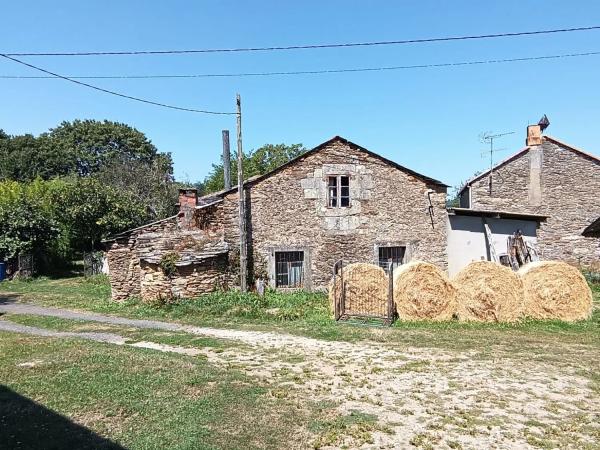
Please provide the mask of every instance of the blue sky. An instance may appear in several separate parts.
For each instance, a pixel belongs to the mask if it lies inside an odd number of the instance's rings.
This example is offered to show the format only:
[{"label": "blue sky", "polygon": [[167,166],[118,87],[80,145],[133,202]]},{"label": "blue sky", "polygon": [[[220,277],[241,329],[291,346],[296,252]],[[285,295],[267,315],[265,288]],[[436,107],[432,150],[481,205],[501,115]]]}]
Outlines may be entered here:
[{"label": "blue sky", "polygon": [[[335,135],[343,136],[412,169],[454,185],[487,166],[478,137],[482,131],[517,132],[499,141],[498,146],[508,149],[495,157],[499,161],[523,146],[526,126],[547,113],[551,123],[548,133],[595,154],[600,154],[596,130],[600,121],[600,56],[569,59],[371,73],[213,79],[155,80],[92,80],[93,84],[132,95],[186,107],[234,111],[236,92],[242,95],[244,111],[244,145],[246,150],[268,143],[301,143],[310,148]],[[174,49],[239,47],[404,39],[507,32],[600,25],[600,2],[594,1],[345,1],[331,0],[294,2],[276,1],[78,1],[3,2],[0,52]],[[459,42],[344,49],[304,50],[283,52],[121,57],[22,57],[29,62],[65,75],[170,74],[301,70],[420,64],[600,51],[600,30],[542,36]],[[125,100],[58,80],[26,80],[0,79],[0,127],[12,134],[29,132],[38,134],[64,121],[78,118],[107,119],[128,123],[145,132],[161,151],[172,152],[178,179],[201,180],[220,157],[222,128],[235,132],[235,116],[209,116],[166,110]],[[2,59],[0,75],[36,75],[31,70]]]}]

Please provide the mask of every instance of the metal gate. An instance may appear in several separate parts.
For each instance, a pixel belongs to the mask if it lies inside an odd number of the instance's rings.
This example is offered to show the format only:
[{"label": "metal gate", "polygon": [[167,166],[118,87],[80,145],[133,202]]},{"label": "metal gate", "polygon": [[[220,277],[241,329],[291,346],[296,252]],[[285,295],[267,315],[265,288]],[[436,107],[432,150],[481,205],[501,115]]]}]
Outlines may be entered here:
[{"label": "metal gate", "polygon": [[334,264],[332,289],[334,308],[334,316],[336,321],[355,318],[383,320],[384,324],[391,325],[395,319],[395,308],[393,298],[393,266],[388,267],[385,277],[371,278],[343,270],[346,265],[342,259]]},{"label": "metal gate", "polygon": [[84,272],[84,276],[88,277],[90,276],[97,275],[102,273],[103,262],[104,254],[101,252],[83,252]]},{"label": "metal gate", "polygon": [[34,263],[34,259],[32,254],[20,254],[17,259],[18,269],[15,275],[21,278],[30,278],[34,276],[35,270]]}]

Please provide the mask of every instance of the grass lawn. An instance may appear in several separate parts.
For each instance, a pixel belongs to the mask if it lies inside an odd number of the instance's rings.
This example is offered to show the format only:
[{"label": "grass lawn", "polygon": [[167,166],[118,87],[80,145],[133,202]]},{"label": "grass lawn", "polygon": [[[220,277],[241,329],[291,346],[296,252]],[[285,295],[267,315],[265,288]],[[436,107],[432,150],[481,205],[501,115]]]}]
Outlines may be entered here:
[{"label": "grass lawn", "polygon": [[[218,369],[207,363],[205,358],[183,356],[83,341],[46,339],[0,332],[0,379],[10,389],[57,412],[127,448],[179,448],[183,449],[212,448],[283,448],[292,432],[309,446],[307,434],[297,424],[313,421],[318,424],[318,409],[306,404],[301,408],[285,399],[275,397],[268,388],[234,370]],[[31,423],[30,410],[20,412],[18,400],[0,390],[0,423],[15,415],[23,414],[22,428],[16,437],[10,427],[0,426],[0,442],[8,448],[19,448],[18,440],[24,448],[35,448],[45,442],[49,448],[81,448],[87,443],[81,440],[73,447],[72,435]]]}]

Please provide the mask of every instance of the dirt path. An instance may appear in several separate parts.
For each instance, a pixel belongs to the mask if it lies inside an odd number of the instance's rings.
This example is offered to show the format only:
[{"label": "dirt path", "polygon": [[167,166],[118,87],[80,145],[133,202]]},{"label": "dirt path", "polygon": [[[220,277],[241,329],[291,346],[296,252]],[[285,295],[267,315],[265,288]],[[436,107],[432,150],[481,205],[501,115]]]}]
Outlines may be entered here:
[{"label": "dirt path", "polygon": [[103,342],[121,345],[125,343],[125,339],[117,334],[98,332],[64,332],[29,326],[15,323],[8,321],[0,320],[0,331],[6,331],[26,334],[45,337],[70,338],[76,338],[95,341],[98,342]]},{"label": "dirt path", "polygon": [[[210,363],[240,370],[268,385],[273,395],[289,397],[300,402],[329,402],[335,404],[341,415],[348,415],[354,411],[376,416],[379,424],[365,434],[348,429],[331,439],[332,447],[401,448],[531,448],[540,446],[566,448],[597,448],[600,437],[600,400],[598,394],[577,368],[530,358],[517,358],[500,353],[484,360],[476,351],[464,352],[422,348],[397,347],[376,343],[333,342],[277,333],[195,327],[167,322],[139,320],[19,304],[0,305],[0,312],[41,315],[171,332],[182,332],[246,344],[222,349],[178,347],[150,342],[126,343],[134,346],[207,357]],[[80,337],[118,344],[120,336],[107,333],[73,333],[45,334],[60,337]],[[31,332],[31,327],[18,326],[12,331]],[[9,322],[0,320],[0,329]]]}]

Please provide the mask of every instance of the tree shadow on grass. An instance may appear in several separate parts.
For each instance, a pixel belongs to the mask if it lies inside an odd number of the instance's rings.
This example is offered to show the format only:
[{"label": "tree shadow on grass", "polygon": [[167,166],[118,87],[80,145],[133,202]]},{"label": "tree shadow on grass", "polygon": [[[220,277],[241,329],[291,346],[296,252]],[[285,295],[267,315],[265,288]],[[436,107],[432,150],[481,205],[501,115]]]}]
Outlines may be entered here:
[{"label": "tree shadow on grass", "polygon": [[122,446],[100,436],[94,432],[47,408],[0,384],[0,448],[15,449],[95,449],[126,450]]}]

